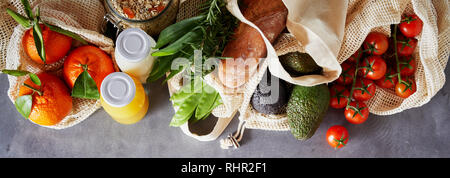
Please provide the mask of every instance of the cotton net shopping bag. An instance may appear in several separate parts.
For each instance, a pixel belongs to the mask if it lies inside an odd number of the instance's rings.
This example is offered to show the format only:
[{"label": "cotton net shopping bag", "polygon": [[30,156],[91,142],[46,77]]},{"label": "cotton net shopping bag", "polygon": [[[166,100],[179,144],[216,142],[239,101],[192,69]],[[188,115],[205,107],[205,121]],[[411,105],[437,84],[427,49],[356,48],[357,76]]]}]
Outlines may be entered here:
[{"label": "cotton net shopping bag", "polygon": [[445,0],[390,0],[382,1],[360,0],[350,0],[343,44],[338,57],[339,62],[343,62],[359,49],[367,35],[372,31],[378,31],[390,36],[390,25],[400,23],[402,14],[416,14],[424,23],[422,32],[418,37],[418,44],[416,50],[413,54],[416,60],[417,69],[415,75],[415,79],[417,86],[417,92],[405,100],[396,96],[393,90],[383,89],[378,87],[375,95],[367,104],[371,113],[379,115],[389,115],[398,113],[404,110],[421,106],[429,102],[432,97],[442,88],[445,82],[445,75],[444,71],[448,61],[450,44],[450,16],[449,1]]},{"label": "cotton net shopping bag", "polygon": [[[251,98],[261,80],[268,69],[272,75],[280,79],[295,85],[308,86],[312,86],[329,83],[337,79],[341,72],[341,68],[337,60],[337,56],[339,52],[344,34],[345,20],[347,5],[347,1],[309,0],[300,1],[294,0],[283,0],[289,12],[288,18],[286,26],[290,33],[282,33],[274,44],[274,57],[268,58],[261,66],[261,68],[256,75],[247,85],[243,98],[243,103],[239,109],[240,115],[240,124],[237,132],[233,135],[229,135],[227,139],[221,140],[221,147],[225,149],[231,146],[239,147],[238,142],[242,139],[245,128],[258,129],[274,131],[286,131],[290,130],[286,114],[276,115],[269,115],[257,112],[250,104]],[[292,77],[284,68],[277,57],[292,52],[297,52],[308,53],[323,70],[322,75],[309,75],[298,77]]]},{"label": "cotton net shopping bag", "polygon": [[[35,10],[38,5],[41,12],[41,17],[44,21],[80,35],[84,39],[90,43],[99,47],[113,57],[114,45],[112,40],[99,34],[105,11],[101,1],[94,0],[90,1],[66,0],[30,0],[31,5]],[[0,69],[16,69],[25,70],[36,73],[44,71],[60,76],[62,75],[63,60],[55,64],[49,65],[43,65],[33,62],[26,54],[22,48],[21,42],[26,29],[16,23],[6,12],[6,8],[12,9],[24,15],[22,3],[17,0],[3,0],[1,4],[0,29],[2,32],[0,36],[1,52]],[[58,124],[47,128],[56,129],[64,129],[75,125],[86,119],[100,107],[100,102],[96,100],[90,100],[73,98],[73,108],[71,113]],[[28,77],[19,77],[19,78],[8,76],[10,86],[7,94],[13,103],[18,96],[20,84],[25,81]],[[81,44],[75,44],[76,47]]]}]

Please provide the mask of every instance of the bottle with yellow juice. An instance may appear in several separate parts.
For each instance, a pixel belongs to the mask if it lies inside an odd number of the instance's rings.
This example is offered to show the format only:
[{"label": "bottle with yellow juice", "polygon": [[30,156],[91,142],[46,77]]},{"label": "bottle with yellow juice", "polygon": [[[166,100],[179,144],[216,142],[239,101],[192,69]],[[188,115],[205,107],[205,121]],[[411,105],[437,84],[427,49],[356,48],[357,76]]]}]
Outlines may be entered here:
[{"label": "bottle with yellow juice", "polygon": [[149,104],[148,96],[145,92],[141,82],[137,78],[121,72],[116,72],[107,76],[103,81],[101,85],[101,103],[106,112],[116,121],[122,124],[126,124],[127,125],[136,123],[143,119],[146,114],[148,110]]}]

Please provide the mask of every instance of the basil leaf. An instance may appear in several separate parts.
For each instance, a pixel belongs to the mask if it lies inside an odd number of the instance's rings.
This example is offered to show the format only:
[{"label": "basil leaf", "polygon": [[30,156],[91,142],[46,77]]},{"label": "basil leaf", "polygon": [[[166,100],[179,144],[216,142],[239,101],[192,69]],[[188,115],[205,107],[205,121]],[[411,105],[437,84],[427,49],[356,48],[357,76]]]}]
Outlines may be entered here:
[{"label": "basil leaf", "polygon": [[39,78],[36,74],[32,73],[29,73],[30,78],[32,82],[39,86],[41,86],[41,82]]},{"label": "basil leaf", "polygon": [[186,44],[189,44],[196,40],[202,39],[201,32],[197,31],[193,31],[186,34],[182,37],[177,40],[176,41],[165,48],[164,48],[153,53],[152,52],[152,56],[169,56],[174,54],[178,52],[185,47]]},{"label": "basil leaf", "polygon": [[23,76],[24,76],[30,73],[31,72],[19,70],[5,70],[7,69],[0,71],[5,74],[18,77]]},{"label": "basil leaf", "polygon": [[84,72],[81,73],[76,80],[74,86],[72,90],[72,97],[90,99],[98,99],[101,97],[100,96],[97,85],[93,79],[85,69]]},{"label": "basil leaf", "polygon": [[7,9],[7,13],[18,23],[22,26],[27,29],[32,27],[31,25],[31,21],[25,17],[15,12],[8,8]]},{"label": "basil leaf", "polygon": [[[44,45],[44,40],[42,34],[42,30],[39,24],[40,23],[36,23],[33,27],[33,35],[35,43],[36,48],[38,53],[41,58],[45,65],[46,61],[46,55]],[[38,17],[35,17],[35,22],[39,22]]]},{"label": "basil leaf", "polygon": [[65,30],[59,27],[55,26],[49,24],[44,22],[45,27],[46,26],[50,28],[49,29],[56,32],[67,36],[80,42],[84,45],[87,45],[88,43],[87,41],[82,38],[78,35],[74,33],[67,30]]},{"label": "basil leaf", "polygon": [[32,104],[32,95],[26,95],[18,97],[15,101],[15,106],[17,110],[23,117],[27,119],[29,116],[31,112]]},{"label": "basil leaf", "polygon": [[33,15],[32,11],[31,6],[28,0],[21,0],[22,5],[23,3],[24,9],[24,10],[29,19],[33,19],[34,18]]},{"label": "basil leaf", "polygon": [[200,21],[204,19],[204,15],[198,16],[186,19],[169,26],[160,33],[156,46],[153,48],[158,49],[169,43],[170,43],[180,38],[185,34],[190,31],[200,23]]},{"label": "basil leaf", "polygon": [[184,124],[189,121],[189,120],[192,116],[193,115],[198,104],[198,100],[201,96],[202,95],[197,93],[192,95],[183,101],[179,108],[173,117],[171,122],[169,126],[178,127]]}]

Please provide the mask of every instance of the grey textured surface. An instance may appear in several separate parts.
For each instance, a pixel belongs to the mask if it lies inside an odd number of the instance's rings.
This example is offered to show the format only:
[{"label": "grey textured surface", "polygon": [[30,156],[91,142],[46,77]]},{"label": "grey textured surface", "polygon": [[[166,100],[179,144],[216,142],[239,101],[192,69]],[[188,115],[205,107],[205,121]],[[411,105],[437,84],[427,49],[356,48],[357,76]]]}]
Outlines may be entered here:
[{"label": "grey textured surface", "polygon": [[[323,123],[314,137],[307,141],[296,141],[289,132],[276,132],[256,130],[246,130],[241,148],[237,149],[223,150],[219,147],[219,141],[207,142],[199,142],[183,134],[180,129],[168,127],[173,111],[169,102],[167,87],[158,83],[147,85],[150,90],[150,111],[146,117],[136,125],[128,126],[121,125],[113,121],[102,109],[80,124],[68,129],[59,131],[39,127],[24,119],[19,115],[14,106],[7,97],[8,82],[6,75],[0,75],[0,104],[1,108],[0,121],[0,157],[239,157],[262,157],[267,158],[280,157],[284,158],[303,157],[450,157],[450,87],[448,81],[440,92],[426,105],[391,116],[379,116],[371,115],[368,121],[361,125],[352,125],[345,121],[342,110],[330,110]],[[337,124],[341,124],[348,128],[350,135],[349,143],[345,148],[337,151],[328,146],[325,139],[326,129]],[[238,122],[235,118],[221,138],[236,130]],[[448,79],[450,76],[450,72],[448,67],[445,71]]]}]

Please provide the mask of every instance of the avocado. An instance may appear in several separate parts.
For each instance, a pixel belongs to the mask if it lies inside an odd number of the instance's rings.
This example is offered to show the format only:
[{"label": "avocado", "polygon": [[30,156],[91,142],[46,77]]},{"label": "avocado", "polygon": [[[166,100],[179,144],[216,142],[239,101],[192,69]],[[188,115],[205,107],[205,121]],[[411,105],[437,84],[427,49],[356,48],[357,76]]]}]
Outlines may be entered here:
[{"label": "avocado", "polygon": [[280,61],[280,62],[285,69],[288,73],[294,76],[299,76],[315,74],[320,74],[322,69],[320,66],[318,66],[314,60],[309,54],[305,53],[296,52],[292,52],[285,55],[279,57]]},{"label": "avocado", "polygon": [[289,99],[289,95],[284,81],[277,78],[271,75],[268,70],[264,75],[262,81],[261,81],[251,99],[251,104],[254,109],[260,113],[271,115],[277,115],[286,113],[286,106]]},{"label": "avocado", "polygon": [[320,125],[328,109],[330,98],[330,93],[327,85],[324,84],[312,87],[295,86],[287,106],[287,113],[288,121],[290,128],[291,132],[296,139],[300,140],[305,140],[311,138]]}]

